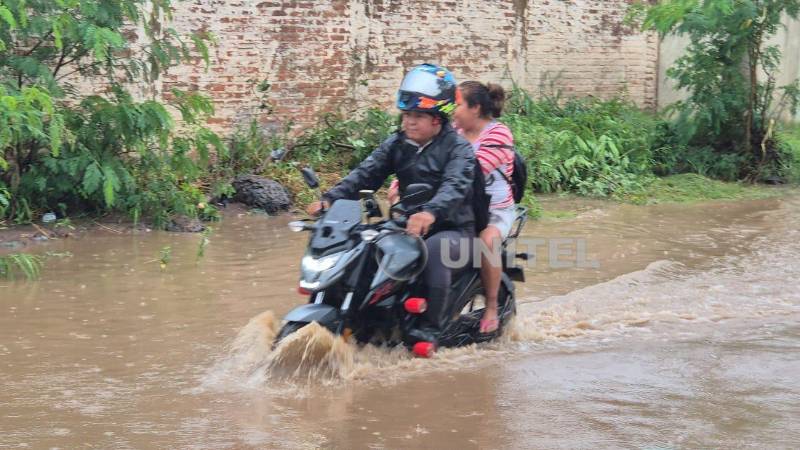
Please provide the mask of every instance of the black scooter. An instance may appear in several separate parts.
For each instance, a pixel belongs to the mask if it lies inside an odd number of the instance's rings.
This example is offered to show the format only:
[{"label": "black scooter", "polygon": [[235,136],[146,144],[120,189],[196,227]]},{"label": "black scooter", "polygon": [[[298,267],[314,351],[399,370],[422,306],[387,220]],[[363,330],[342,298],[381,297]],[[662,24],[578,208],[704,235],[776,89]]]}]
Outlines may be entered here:
[{"label": "black scooter", "polygon": [[[517,237],[527,220],[527,209],[518,207],[514,230],[503,244],[503,272],[498,300],[499,329],[492,334],[479,333],[479,322],[483,312],[483,289],[479,269],[470,266],[454,274],[445,325],[435,337],[424,328],[422,317],[427,308],[427,300],[417,294],[426,292],[418,280],[428,258],[423,240],[405,233],[406,222],[434,193],[432,187],[426,184],[412,184],[406,190],[406,195],[390,209],[391,218],[385,219],[373,191],[360,191],[360,200],[338,200],[315,222],[308,220],[289,223],[292,231],[310,231],[311,236],[306,253],[302,259],[298,292],[308,296],[308,303],[293,310],[284,317],[285,322],[272,346],[313,321],[338,335],[355,338],[358,342],[392,346],[402,344],[419,356],[430,357],[438,347],[454,347],[492,340],[501,335],[516,312],[515,289],[513,281],[524,281],[523,270],[517,266],[507,267],[507,261],[527,258],[527,254],[517,254],[509,260],[507,256],[509,242]],[[302,171],[306,183],[313,189],[318,189],[319,184],[314,171],[306,167]]]}]

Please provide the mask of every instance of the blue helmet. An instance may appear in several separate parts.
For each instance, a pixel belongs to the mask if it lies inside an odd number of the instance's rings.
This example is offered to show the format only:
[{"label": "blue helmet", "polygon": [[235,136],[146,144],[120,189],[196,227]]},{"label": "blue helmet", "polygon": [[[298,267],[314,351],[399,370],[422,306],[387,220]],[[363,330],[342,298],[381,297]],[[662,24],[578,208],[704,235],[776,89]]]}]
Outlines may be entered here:
[{"label": "blue helmet", "polygon": [[416,111],[436,114],[449,119],[456,107],[457,85],[455,78],[450,71],[442,67],[430,64],[423,64],[412,69],[404,78],[397,95],[397,108],[403,111]]}]

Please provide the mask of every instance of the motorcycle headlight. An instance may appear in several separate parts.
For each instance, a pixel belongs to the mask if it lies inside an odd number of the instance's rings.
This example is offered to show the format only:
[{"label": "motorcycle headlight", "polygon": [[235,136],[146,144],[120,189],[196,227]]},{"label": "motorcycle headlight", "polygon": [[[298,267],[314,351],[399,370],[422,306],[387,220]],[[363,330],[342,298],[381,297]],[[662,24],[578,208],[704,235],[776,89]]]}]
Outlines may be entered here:
[{"label": "motorcycle headlight", "polygon": [[299,232],[303,231],[307,229],[307,225],[305,222],[301,221],[293,221],[288,223],[288,225],[289,229],[293,232]]},{"label": "motorcycle headlight", "polygon": [[299,284],[299,288],[305,289],[309,291],[313,291],[317,289],[320,285],[320,282],[308,282],[304,280],[301,280]]},{"label": "motorcycle headlight", "polygon": [[317,259],[309,255],[303,256],[301,264],[304,271],[319,272],[332,269],[342,254],[335,254]]},{"label": "motorcycle headlight", "polygon": [[369,230],[365,230],[360,233],[361,239],[366,242],[371,242],[380,234],[377,230],[367,229]]}]

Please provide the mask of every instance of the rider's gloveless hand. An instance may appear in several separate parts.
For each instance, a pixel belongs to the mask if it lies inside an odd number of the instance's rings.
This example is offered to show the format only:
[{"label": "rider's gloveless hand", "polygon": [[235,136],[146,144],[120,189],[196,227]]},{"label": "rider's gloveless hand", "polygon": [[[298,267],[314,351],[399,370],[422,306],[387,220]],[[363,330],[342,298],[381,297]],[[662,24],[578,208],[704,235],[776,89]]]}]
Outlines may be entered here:
[{"label": "rider's gloveless hand", "polygon": [[400,197],[399,192],[399,182],[395,179],[391,184],[387,196],[390,205],[393,205],[399,202]]},{"label": "rider's gloveless hand", "polygon": [[420,212],[410,216],[406,228],[406,230],[409,234],[417,236],[423,236],[427,234],[436,219],[434,215],[428,212]]}]

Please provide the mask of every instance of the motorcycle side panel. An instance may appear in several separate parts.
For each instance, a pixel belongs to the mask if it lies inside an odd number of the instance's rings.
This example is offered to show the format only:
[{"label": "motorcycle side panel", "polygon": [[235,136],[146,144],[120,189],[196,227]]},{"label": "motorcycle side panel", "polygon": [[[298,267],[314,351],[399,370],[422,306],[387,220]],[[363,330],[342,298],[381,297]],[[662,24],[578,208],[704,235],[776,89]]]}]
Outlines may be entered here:
[{"label": "motorcycle side panel", "polygon": [[322,325],[327,327],[339,321],[339,310],[329,305],[321,304],[307,304],[296,308],[289,312],[283,319],[291,322],[317,322]]},{"label": "motorcycle side panel", "polygon": [[341,251],[350,242],[350,234],[354,228],[360,224],[361,220],[361,207],[359,201],[342,199],[334,203],[317,224],[310,243],[311,254],[317,257],[324,256],[337,251]]},{"label": "motorcycle side panel", "polygon": [[421,241],[405,234],[393,233],[383,237],[376,242],[377,252],[377,257],[379,260],[380,271],[372,282],[370,289],[374,289],[385,281],[386,277],[398,280],[408,280],[420,272],[426,262],[421,257],[423,250]]}]

